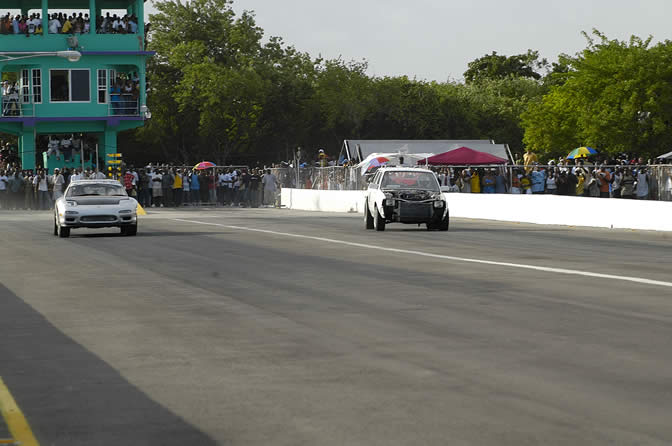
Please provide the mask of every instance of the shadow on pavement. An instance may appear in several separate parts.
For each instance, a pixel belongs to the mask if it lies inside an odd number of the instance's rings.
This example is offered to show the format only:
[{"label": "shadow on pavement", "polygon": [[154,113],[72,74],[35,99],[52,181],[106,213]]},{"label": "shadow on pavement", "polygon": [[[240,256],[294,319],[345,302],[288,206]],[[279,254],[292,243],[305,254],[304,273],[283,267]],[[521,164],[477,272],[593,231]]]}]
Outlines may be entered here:
[{"label": "shadow on pavement", "polygon": [[0,284],[0,374],[29,422],[38,441],[44,445],[64,446],[143,445],[193,445],[203,446],[216,445],[214,441],[196,428],[154,401],[126,380],[108,364],[62,333],[42,316],[4,286]]}]

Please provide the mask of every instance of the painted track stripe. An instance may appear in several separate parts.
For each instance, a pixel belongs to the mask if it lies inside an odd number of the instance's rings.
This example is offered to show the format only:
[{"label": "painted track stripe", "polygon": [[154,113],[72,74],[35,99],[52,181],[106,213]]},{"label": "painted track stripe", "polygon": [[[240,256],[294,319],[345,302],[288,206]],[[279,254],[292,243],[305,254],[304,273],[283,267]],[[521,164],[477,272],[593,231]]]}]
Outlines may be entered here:
[{"label": "painted track stripe", "polygon": [[16,443],[22,446],[39,446],[26,419],[16,403],[9,390],[0,377],[0,414],[5,420],[10,432]]},{"label": "painted track stripe", "polygon": [[576,270],[495,261],[451,256],[430,253],[419,251],[379,246],[313,236],[280,232],[276,231],[244,227],[192,220],[180,219],[171,219],[180,222],[214,226],[238,230],[254,232],[280,236],[312,240],[367,249],[426,257],[452,261],[531,270],[553,273],[616,280],[640,284],[667,287],[672,287],[672,282],[668,282],[636,277],[621,276]]}]

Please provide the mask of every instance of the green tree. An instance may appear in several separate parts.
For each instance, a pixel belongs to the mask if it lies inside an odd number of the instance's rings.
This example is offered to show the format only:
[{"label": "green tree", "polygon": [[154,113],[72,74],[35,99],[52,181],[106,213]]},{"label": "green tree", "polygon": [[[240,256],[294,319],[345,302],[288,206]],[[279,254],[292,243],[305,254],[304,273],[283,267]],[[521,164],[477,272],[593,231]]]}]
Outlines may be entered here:
[{"label": "green tree", "polygon": [[531,106],[522,116],[525,130],[524,144],[550,154],[561,154],[578,145],[589,145],[607,153],[632,152],[643,155],[653,154],[669,146],[672,140],[672,42],[667,41],[651,46],[651,38],[645,39],[633,36],[627,42],[610,39],[595,29],[591,36],[584,34],[588,42],[587,48],[570,60],[564,82],[551,88],[550,93],[538,103]]},{"label": "green tree", "polygon": [[536,71],[542,68],[547,67],[548,63],[544,58],[540,60],[538,51],[529,50],[524,54],[514,55],[509,57],[498,54],[494,51],[490,54],[477,59],[469,63],[467,71],[463,72],[466,83],[471,83],[483,80],[503,79],[509,77],[519,77],[539,79],[543,76]]}]

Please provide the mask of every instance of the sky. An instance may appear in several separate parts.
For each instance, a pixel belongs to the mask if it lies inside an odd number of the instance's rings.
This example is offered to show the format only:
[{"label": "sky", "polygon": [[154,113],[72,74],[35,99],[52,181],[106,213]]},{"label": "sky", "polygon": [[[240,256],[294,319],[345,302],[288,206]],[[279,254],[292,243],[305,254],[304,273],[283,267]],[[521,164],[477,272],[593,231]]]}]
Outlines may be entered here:
[{"label": "sky", "polygon": [[[529,49],[538,50],[541,56],[553,61],[561,53],[573,54],[585,48],[587,43],[581,33],[597,28],[611,38],[626,40],[633,34],[645,38],[652,34],[655,41],[672,39],[672,1],[668,0],[507,0],[341,0],[337,1],[313,0],[234,0],[233,9],[239,13],[245,10],[254,11],[258,25],[264,29],[266,36],[280,36],[288,44],[315,57],[336,58],[347,60],[368,60],[369,74],[377,76],[405,76],[430,81],[461,80],[469,62],[493,51],[505,55],[522,54]],[[155,12],[149,1],[146,12]]]}]

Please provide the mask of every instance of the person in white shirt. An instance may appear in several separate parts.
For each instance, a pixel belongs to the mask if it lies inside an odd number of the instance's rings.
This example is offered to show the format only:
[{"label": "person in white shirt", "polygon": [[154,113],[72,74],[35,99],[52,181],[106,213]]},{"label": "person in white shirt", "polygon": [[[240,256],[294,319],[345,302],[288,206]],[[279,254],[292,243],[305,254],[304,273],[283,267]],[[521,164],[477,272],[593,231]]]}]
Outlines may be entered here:
[{"label": "person in white shirt", "polygon": [[63,195],[63,189],[65,182],[64,178],[57,167],[54,171],[53,180],[52,179],[53,185],[53,200],[55,201]]},{"label": "person in white shirt", "polygon": [[48,23],[48,32],[51,34],[57,34],[59,33],[59,29],[61,25],[60,21],[57,19],[55,13],[53,16],[52,14],[52,18]]},{"label": "person in white shirt", "polygon": [[46,173],[41,169],[33,178],[33,183],[37,192],[37,199],[38,209],[43,210],[48,210],[50,206],[48,190],[48,177]]},{"label": "person in white shirt", "polygon": [[4,171],[0,171],[0,208],[5,209],[8,207],[8,190],[9,178],[6,176]]},{"label": "person in white shirt", "polygon": [[277,181],[276,176],[272,173],[270,169],[267,169],[262,179],[263,189],[263,204],[267,206],[274,206],[276,201]]},{"label": "person in white shirt", "polygon": [[47,155],[48,157],[55,153],[57,158],[55,159],[60,160],[61,153],[59,149],[60,144],[58,139],[55,139],[51,137],[50,138],[48,145]]},{"label": "person in white shirt", "polygon": [[152,200],[154,207],[161,207],[163,195],[162,190],[162,181],[163,175],[157,171],[151,174]]},{"label": "person in white shirt", "polygon": [[106,177],[104,173],[99,171],[99,170],[97,167],[94,172],[91,176],[92,179],[105,179]]}]

